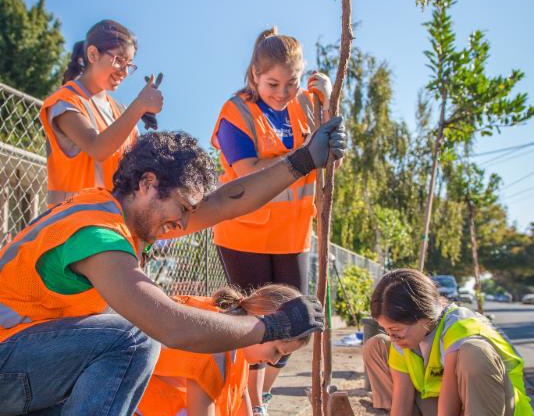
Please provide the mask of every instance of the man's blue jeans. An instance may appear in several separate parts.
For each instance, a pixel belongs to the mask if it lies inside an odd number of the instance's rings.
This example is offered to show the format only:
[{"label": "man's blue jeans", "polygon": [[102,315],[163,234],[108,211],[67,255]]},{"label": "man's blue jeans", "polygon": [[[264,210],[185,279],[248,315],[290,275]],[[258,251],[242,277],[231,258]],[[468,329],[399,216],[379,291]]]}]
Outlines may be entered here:
[{"label": "man's blue jeans", "polygon": [[102,314],[83,317],[60,319],[36,325],[14,335],[0,344],[0,415],[71,415],[81,416],[120,415],[128,416],[132,415],[144,391],[159,355],[160,345],[118,314]]}]

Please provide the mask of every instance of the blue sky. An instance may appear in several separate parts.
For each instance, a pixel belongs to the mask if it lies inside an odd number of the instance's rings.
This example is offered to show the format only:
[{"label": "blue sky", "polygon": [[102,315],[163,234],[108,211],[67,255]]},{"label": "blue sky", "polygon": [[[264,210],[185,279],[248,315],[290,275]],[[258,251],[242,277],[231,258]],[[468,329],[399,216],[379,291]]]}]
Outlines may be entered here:
[{"label": "blue sky", "polygon": [[[328,0],[231,0],[223,1],[207,0],[185,1],[167,0],[139,1],[103,0],[81,1],[47,0],[46,7],[62,22],[62,29],[69,51],[75,41],[82,40],[91,25],[104,18],[114,19],[131,29],[138,36],[139,50],[135,60],[140,69],[121,85],[114,97],[128,105],[142,87],[144,74],[163,72],[165,77],[161,87],[165,98],[164,108],[158,117],[161,128],[185,130],[199,138],[204,147],[209,147],[209,139],[221,105],[236,90],[242,86],[244,73],[248,64],[253,44],[260,31],[273,25],[278,26],[280,33],[292,35],[301,41],[309,70],[314,66],[316,41],[336,43],[340,35],[340,1]],[[428,46],[427,35],[422,23],[429,19],[429,12],[422,13],[413,0],[353,0],[353,22],[360,22],[355,32],[354,45],[382,60],[387,60],[393,72],[394,103],[393,111],[396,118],[403,119],[413,128],[417,91],[427,83],[428,75],[423,52]],[[452,8],[458,46],[465,45],[469,33],[476,29],[484,30],[491,45],[490,74],[508,74],[512,68],[522,69],[526,75],[519,89],[529,93],[530,102],[534,103],[534,55],[532,51],[534,4],[531,0],[461,0]],[[476,158],[488,172],[497,172],[503,179],[502,201],[508,206],[509,218],[523,230],[534,218],[532,207],[534,203],[534,146],[505,156],[501,154]],[[534,120],[524,125],[505,130],[499,135],[478,140],[474,153],[534,142]],[[531,173],[526,179],[513,183]],[[498,160],[490,161],[494,156],[499,156]]]}]

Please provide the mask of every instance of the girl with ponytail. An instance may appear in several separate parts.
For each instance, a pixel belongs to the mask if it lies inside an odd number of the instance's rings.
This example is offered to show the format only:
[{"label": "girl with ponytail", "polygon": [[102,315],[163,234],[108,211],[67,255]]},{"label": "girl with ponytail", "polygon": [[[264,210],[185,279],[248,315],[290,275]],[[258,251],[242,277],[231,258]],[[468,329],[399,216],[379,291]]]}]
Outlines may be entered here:
[{"label": "girl with ponytail", "polygon": [[[163,348],[154,372],[136,413],[143,416],[237,416],[253,414],[247,388],[249,370],[249,364],[268,362],[274,364],[282,357],[300,348],[308,343],[310,338],[309,334],[290,341],[277,341],[254,345],[225,353],[213,354],[201,354]],[[282,304],[300,296],[300,292],[288,286],[280,285],[268,285],[257,289],[248,295],[244,294],[236,287],[227,287],[219,290],[211,297],[175,296],[175,301],[191,306],[236,315],[267,315],[276,312]]]},{"label": "girl with ponytail", "polygon": [[157,113],[162,110],[163,98],[161,92],[153,87],[153,77],[142,89],[134,101],[126,108],[116,102],[108,93],[117,89],[125,77],[133,73],[137,68],[133,61],[137,48],[137,39],[127,28],[112,20],[104,20],[94,25],[87,33],[85,40],[78,42],[74,45],[70,61],[64,75],[63,86],[45,100],[41,109],[40,116],[47,138],[48,200],[49,207],[59,203],[84,188],[97,187],[112,189],[112,177],[125,150],[134,143],[138,135],[136,124],[146,112]]},{"label": "girl with ponytail", "polygon": [[[299,87],[305,64],[301,44],[294,37],[278,34],[277,28],[264,30],[257,38],[245,77],[245,86],[223,105],[212,136],[212,145],[220,151],[220,160],[224,171],[219,180],[224,183],[270,166],[289,153],[301,147],[316,126],[313,118],[314,102],[312,92],[318,96],[323,108],[327,110],[332,87],[329,78],[325,74],[315,73],[308,79],[307,91]],[[316,212],[314,204],[315,175],[315,171],[304,176],[266,205],[253,213],[214,226],[214,239],[230,282],[245,289],[255,288],[271,282],[293,285],[306,294],[308,283],[307,278],[312,222]],[[256,415],[266,415],[265,404],[271,397],[270,390],[280,370],[287,361],[286,357],[274,366],[257,365],[252,369],[249,388]],[[328,111],[323,111],[324,122],[328,120]]]}]

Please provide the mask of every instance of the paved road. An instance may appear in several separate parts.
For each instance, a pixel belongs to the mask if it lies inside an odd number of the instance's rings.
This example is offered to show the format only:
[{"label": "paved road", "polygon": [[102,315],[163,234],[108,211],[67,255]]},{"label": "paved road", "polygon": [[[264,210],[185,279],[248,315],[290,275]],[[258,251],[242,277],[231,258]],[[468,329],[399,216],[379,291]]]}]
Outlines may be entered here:
[{"label": "paved road", "polygon": [[518,303],[508,303],[486,302],[485,307],[485,313],[494,315],[495,318],[494,323],[501,328],[513,343],[525,361],[525,373],[531,384],[534,385],[534,305],[525,305]]}]

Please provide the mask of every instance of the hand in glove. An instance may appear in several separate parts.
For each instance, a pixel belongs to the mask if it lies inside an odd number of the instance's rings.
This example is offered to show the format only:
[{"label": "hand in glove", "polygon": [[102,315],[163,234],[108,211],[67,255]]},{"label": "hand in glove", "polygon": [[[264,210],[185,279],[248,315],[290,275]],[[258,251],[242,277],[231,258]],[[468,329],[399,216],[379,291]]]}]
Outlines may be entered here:
[{"label": "hand in glove", "polygon": [[324,167],[327,162],[329,153],[331,153],[335,161],[342,158],[346,150],[347,144],[347,140],[343,118],[339,116],[333,118],[318,128],[307,141],[304,145],[292,153],[287,157],[287,161],[295,177],[300,177],[308,174],[314,169]]},{"label": "hand in glove", "polygon": [[162,73],[159,73],[155,81],[153,75],[145,77],[146,85],[139,95],[139,99],[146,101],[146,105],[151,111],[146,112],[141,118],[143,120],[146,130],[151,129],[157,130],[158,126],[155,113],[161,111],[163,103],[163,97],[160,91],[157,90],[161,82],[163,77]]},{"label": "hand in glove", "polygon": [[324,316],[321,305],[315,297],[309,296],[301,296],[285,303],[274,313],[260,318],[263,322],[265,326],[265,332],[261,343],[282,339],[287,340],[298,338],[316,331],[323,331],[325,326],[324,323]]},{"label": "hand in glove", "polygon": [[332,91],[332,84],[330,78],[326,75],[322,73],[316,71],[309,77],[308,81],[307,88],[309,92],[314,93],[318,96],[321,104],[324,107],[328,105]]},{"label": "hand in glove", "polygon": [[157,130],[158,126],[156,117],[154,113],[145,113],[141,118],[141,119],[144,123],[145,130],[154,129],[152,130]]}]

